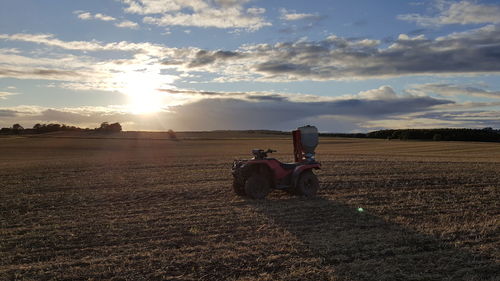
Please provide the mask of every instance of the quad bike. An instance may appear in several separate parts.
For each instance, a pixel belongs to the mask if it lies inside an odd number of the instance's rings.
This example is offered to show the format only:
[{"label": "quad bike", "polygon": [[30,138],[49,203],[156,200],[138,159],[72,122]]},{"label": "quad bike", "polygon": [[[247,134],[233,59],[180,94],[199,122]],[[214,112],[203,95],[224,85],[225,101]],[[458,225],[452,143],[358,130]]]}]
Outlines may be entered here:
[{"label": "quad bike", "polygon": [[268,154],[276,152],[276,150],[269,149],[265,151],[261,149],[256,149],[252,150],[253,158],[248,160],[235,160],[232,167],[233,183],[233,188],[236,194],[242,196],[247,196],[254,199],[263,199],[274,189],[284,190],[292,194],[308,197],[312,197],[316,194],[319,187],[319,182],[316,176],[313,172],[314,169],[320,169],[321,164],[315,160],[315,149],[318,143],[318,131],[316,127],[308,125],[297,129],[292,132],[294,149],[294,163],[283,163],[274,158],[268,158]]}]

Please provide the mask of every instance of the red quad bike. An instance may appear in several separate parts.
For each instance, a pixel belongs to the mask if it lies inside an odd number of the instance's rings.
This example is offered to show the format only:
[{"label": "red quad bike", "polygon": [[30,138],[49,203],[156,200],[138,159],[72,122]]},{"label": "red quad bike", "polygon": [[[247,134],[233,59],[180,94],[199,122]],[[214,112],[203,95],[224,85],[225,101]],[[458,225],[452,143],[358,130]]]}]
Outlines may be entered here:
[{"label": "red quad bike", "polygon": [[243,196],[247,196],[254,199],[264,199],[272,189],[277,189],[284,190],[292,194],[308,197],[312,197],[316,194],[319,187],[319,182],[316,176],[313,172],[314,169],[320,169],[321,164],[314,159],[315,154],[314,151],[318,143],[318,131],[316,127],[307,125],[292,131],[295,163],[283,163],[274,158],[267,158],[268,154],[277,151],[270,149],[265,151],[261,149],[256,149],[252,150],[253,158],[249,160],[235,160],[232,167],[233,183],[233,188],[236,194]]}]

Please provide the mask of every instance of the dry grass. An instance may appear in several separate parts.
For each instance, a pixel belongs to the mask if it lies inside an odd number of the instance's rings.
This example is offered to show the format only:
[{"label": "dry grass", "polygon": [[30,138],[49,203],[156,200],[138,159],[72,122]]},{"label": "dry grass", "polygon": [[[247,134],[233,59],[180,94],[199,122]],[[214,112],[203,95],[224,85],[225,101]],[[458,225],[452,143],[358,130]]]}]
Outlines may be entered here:
[{"label": "dry grass", "polygon": [[498,280],[500,254],[499,219],[500,145],[483,143],[439,142],[412,142],[342,139],[322,139],[317,155],[325,168],[318,174],[323,186],[317,199],[305,200],[276,191],[265,201],[252,201],[235,196],[230,189],[230,163],[235,158],[247,157],[251,148],[275,148],[279,150],[277,158],[291,161],[291,140],[186,140],[182,141],[150,140],[29,138],[0,138],[0,279],[7,280],[357,280]]}]

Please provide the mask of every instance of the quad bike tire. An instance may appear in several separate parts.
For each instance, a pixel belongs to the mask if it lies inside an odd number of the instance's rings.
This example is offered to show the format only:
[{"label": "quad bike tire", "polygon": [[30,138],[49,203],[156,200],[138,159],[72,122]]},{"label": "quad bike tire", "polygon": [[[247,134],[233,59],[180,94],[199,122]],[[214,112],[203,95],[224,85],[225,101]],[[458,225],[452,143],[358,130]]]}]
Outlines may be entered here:
[{"label": "quad bike tire", "polygon": [[234,192],[238,195],[240,196],[244,196],[246,195],[245,190],[245,186],[238,181],[239,180],[233,179],[233,184],[232,184]]},{"label": "quad bike tire", "polygon": [[319,188],[319,181],[317,177],[311,170],[308,170],[301,173],[294,190],[295,191],[294,193],[300,196],[309,197],[314,197],[316,194]]},{"label": "quad bike tire", "polygon": [[244,190],[247,196],[253,199],[263,199],[270,193],[271,189],[271,185],[267,176],[259,173],[255,173],[248,178],[245,183]]}]

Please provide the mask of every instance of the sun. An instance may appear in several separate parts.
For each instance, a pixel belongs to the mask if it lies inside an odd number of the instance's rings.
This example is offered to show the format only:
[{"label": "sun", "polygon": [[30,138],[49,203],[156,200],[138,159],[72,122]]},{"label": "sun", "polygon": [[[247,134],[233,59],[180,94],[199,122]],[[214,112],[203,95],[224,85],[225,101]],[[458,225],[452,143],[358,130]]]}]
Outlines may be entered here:
[{"label": "sun", "polygon": [[158,89],[164,87],[165,78],[158,75],[145,73],[130,72],[128,73],[124,73],[116,78],[119,86],[119,91],[126,95],[128,101],[126,107],[128,111],[134,114],[149,114],[159,112],[163,110],[166,107],[163,93]]},{"label": "sun", "polygon": [[158,112],[162,110],[163,106],[160,92],[152,90],[154,91],[145,91],[141,92],[139,91],[132,95],[129,95],[128,100],[128,108],[131,113],[136,114],[145,114]]}]

